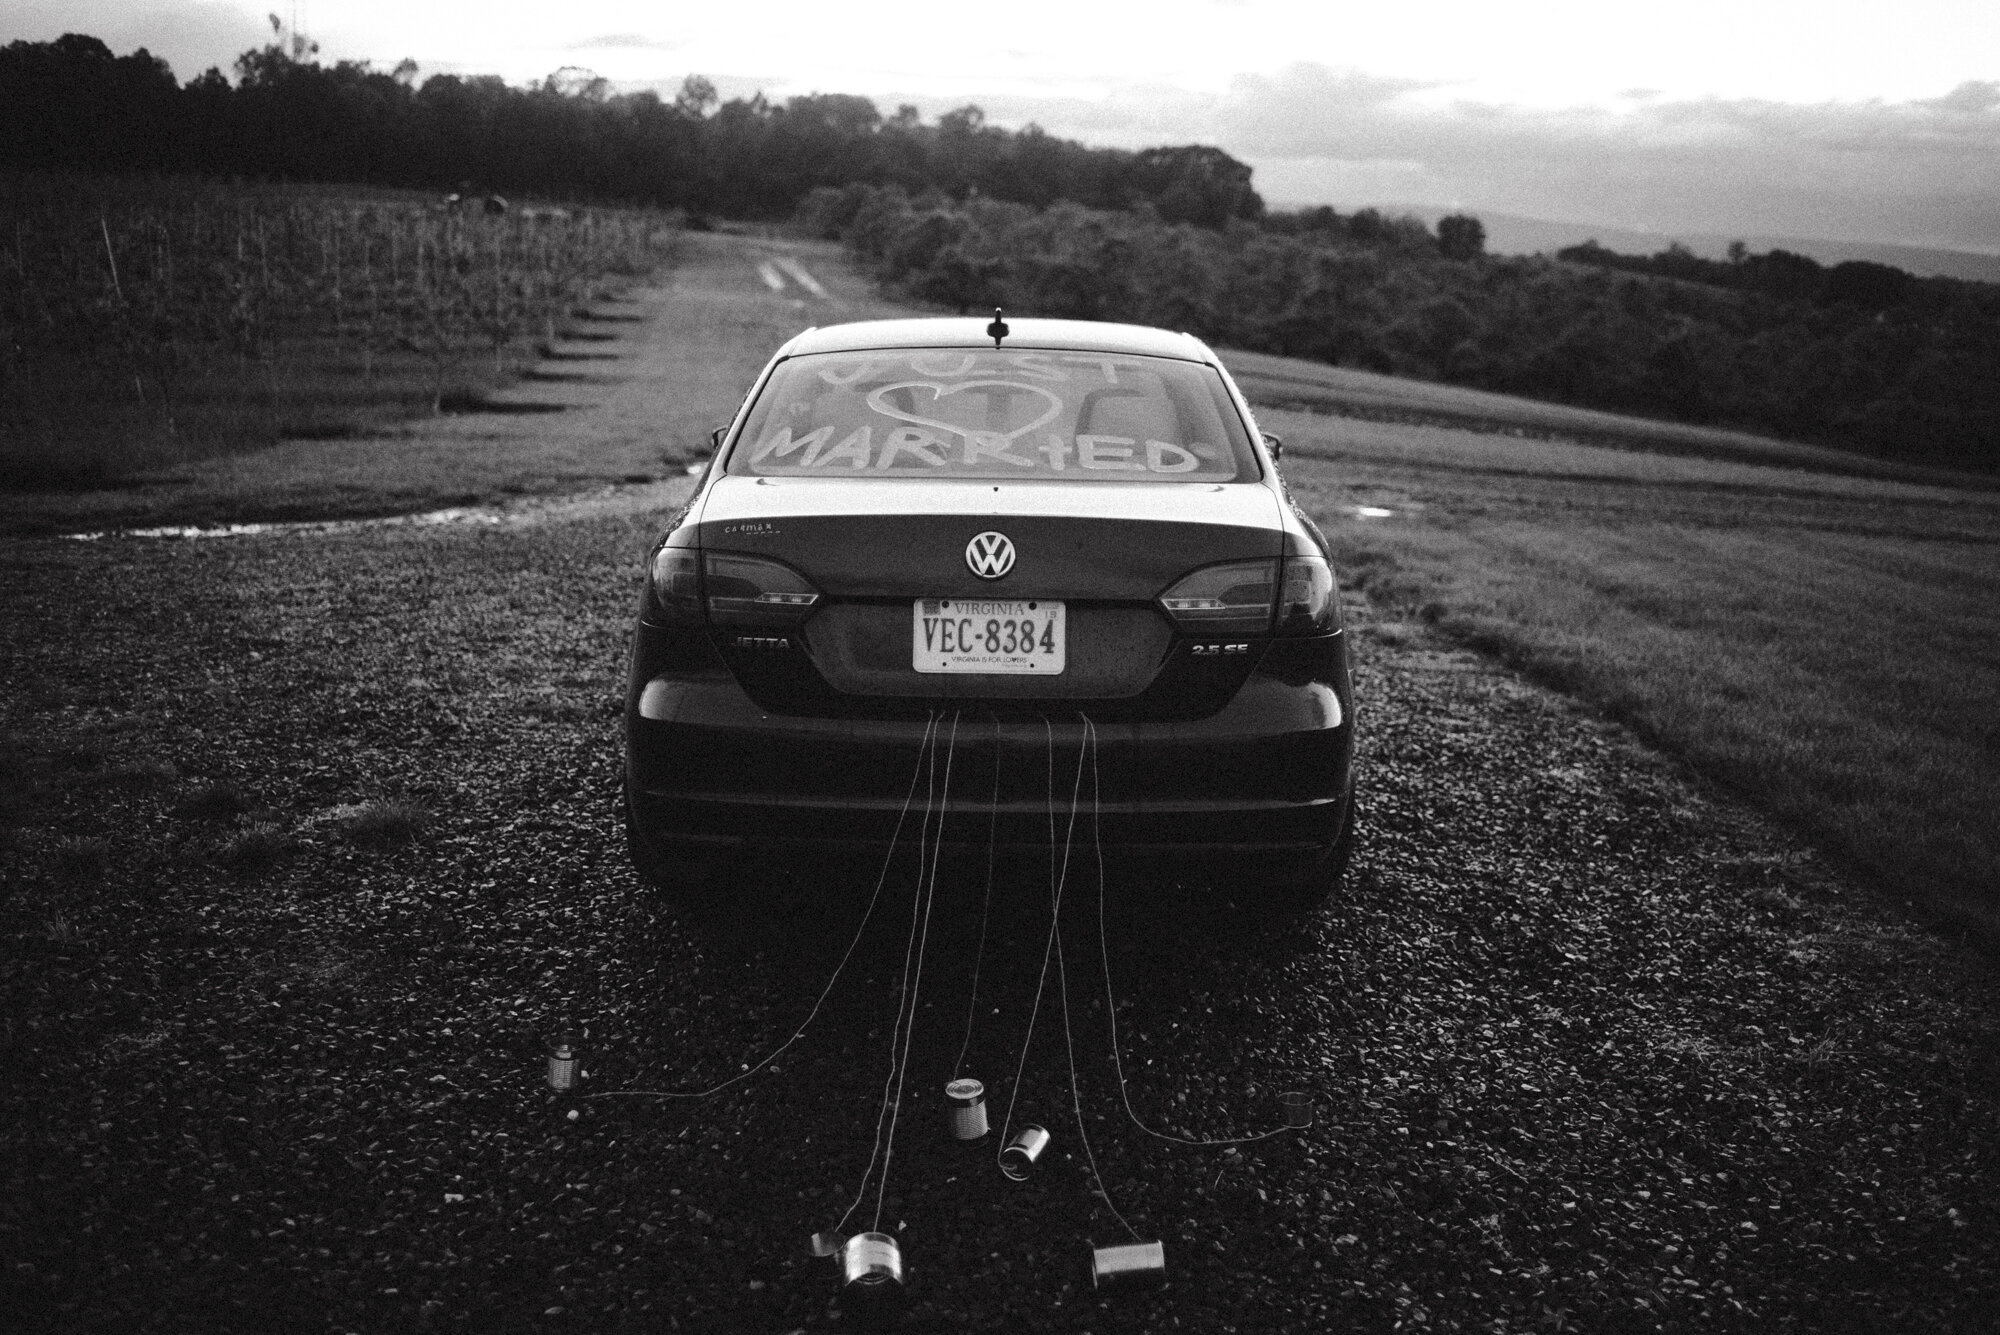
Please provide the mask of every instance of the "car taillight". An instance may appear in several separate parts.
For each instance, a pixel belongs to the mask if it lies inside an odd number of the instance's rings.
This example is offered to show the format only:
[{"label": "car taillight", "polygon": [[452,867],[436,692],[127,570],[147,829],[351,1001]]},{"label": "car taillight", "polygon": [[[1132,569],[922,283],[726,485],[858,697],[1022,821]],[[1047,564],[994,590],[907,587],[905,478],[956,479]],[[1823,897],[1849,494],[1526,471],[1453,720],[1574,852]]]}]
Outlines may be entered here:
[{"label": "car taillight", "polygon": [[655,600],[667,620],[696,623],[706,621],[733,626],[782,627],[801,623],[821,598],[819,592],[797,572],[776,561],[728,552],[702,553],[686,548],[662,548],[654,557],[651,574]]},{"label": "car taillight", "polygon": [[704,588],[710,620],[723,625],[786,626],[802,622],[821,597],[816,589],[799,574],[779,562],[732,553],[714,552],[706,553]]},{"label": "car taillight", "polygon": [[1331,569],[1323,558],[1316,556],[1287,556],[1282,563],[1282,576],[1275,616],[1274,633],[1283,636],[1310,636],[1330,633],[1339,628],[1339,599]]},{"label": "car taillight", "polygon": [[1160,606],[1182,630],[1198,635],[1242,635],[1263,634],[1269,632],[1278,563],[1272,559],[1219,564],[1198,569],[1174,584],[1159,597]]},{"label": "car taillight", "polygon": [[662,547],[654,556],[651,569],[651,581],[655,601],[668,621],[700,623],[704,619],[700,588],[700,553],[694,549]]},{"label": "car taillight", "polygon": [[1309,636],[1329,633],[1339,628],[1339,606],[1336,586],[1328,563],[1319,556],[1291,556],[1278,561],[1263,560],[1224,563],[1196,570],[1159,595],[1159,604],[1185,633],[1208,636],[1271,634],[1286,636]]}]

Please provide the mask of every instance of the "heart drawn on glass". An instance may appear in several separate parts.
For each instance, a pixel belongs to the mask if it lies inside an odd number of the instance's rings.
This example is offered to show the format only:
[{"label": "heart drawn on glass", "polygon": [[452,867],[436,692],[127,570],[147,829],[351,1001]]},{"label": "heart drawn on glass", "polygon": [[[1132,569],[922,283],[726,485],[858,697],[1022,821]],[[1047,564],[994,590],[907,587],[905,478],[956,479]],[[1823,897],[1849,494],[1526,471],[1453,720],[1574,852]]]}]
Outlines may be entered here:
[{"label": "heart drawn on glass", "polygon": [[[902,421],[939,430],[971,440],[984,452],[995,452],[1030,432],[1055,420],[1063,412],[1064,400],[1040,386],[1008,380],[975,380],[946,385],[933,382],[905,382],[881,387],[868,394],[867,403],[873,411]],[[1050,406],[1042,415],[1026,425],[1009,432],[990,431],[967,427],[903,411],[888,403],[885,396],[900,390],[931,390],[935,402],[962,391],[981,387],[992,387],[1037,394],[1047,400]]]}]

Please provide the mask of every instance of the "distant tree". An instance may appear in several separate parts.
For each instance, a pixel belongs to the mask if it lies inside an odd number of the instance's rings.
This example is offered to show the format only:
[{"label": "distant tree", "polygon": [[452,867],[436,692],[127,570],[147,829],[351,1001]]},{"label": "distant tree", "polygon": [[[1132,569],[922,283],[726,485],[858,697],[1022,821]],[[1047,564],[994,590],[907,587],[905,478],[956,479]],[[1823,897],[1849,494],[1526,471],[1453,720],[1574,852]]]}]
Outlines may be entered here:
[{"label": "distant tree", "polygon": [[238,76],[239,87],[250,88],[274,87],[280,85],[298,69],[306,67],[308,62],[295,57],[282,42],[273,42],[261,48],[241,53],[233,64]]},{"label": "distant tree", "polygon": [[285,23],[277,13],[268,13],[267,19],[275,39],[271,48],[290,60],[303,63],[311,61],[319,52],[319,44],[294,27],[288,39],[285,34]]},{"label": "distant tree", "polygon": [[785,107],[786,117],[796,125],[810,125],[840,135],[859,138],[871,135],[881,126],[882,118],[874,103],[869,98],[846,94],[810,94],[789,99]]},{"label": "distant tree", "polygon": [[1915,281],[1909,273],[1889,265],[1857,260],[1840,263],[1827,272],[1822,295],[1826,301],[1857,306],[1864,309],[1878,311],[1901,305],[1909,296]]},{"label": "distant tree", "polygon": [[710,114],[720,101],[719,95],[713,83],[705,77],[697,74],[690,74],[684,78],[680,89],[674,98],[674,107],[681,115],[694,120],[701,120]]},{"label": "distant tree", "polygon": [[605,102],[610,92],[609,81],[588,68],[574,65],[561,67],[547,76],[542,82],[540,90],[547,95],[595,103]]},{"label": "distant tree", "polygon": [[1163,220],[1219,229],[1235,218],[1254,219],[1262,215],[1264,202],[1251,186],[1252,169],[1218,148],[1201,144],[1147,149],[1137,154],[1131,167],[1135,194],[1152,202]]},{"label": "distant tree", "polygon": [[1475,217],[1459,214],[1442,217],[1437,224],[1437,235],[1440,254],[1446,259],[1463,261],[1476,258],[1483,253],[1486,238],[1483,224]]},{"label": "distant tree", "polygon": [[1391,217],[1372,207],[1364,208],[1349,216],[1345,224],[1348,237],[1354,242],[1395,252],[1414,255],[1436,252],[1436,239],[1420,219],[1407,215]]},{"label": "distant tree", "polygon": [[1676,241],[1665,250],[1656,253],[1641,271],[1695,282],[1727,287],[1740,285],[1740,273],[1735,266],[1700,257],[1683,243]]},{"label": "distant tree", "polygon": [[1345,228],[1345,223],[1340,214],[1329,206],[1320,206],[1301,211],[1298,217],[1301,231],[1334,234],[1342,232]]},{"label": "distant tree", "polygon": [[1809,257],[1781,249],[1774,249],[1762,255],[1750,255],[1742,265],[1749,288],[1782,299],[1809,300],[1818,294],[1824,279],[1824,267]]},{"label": "distant tree", "polygon": [[975,104],[968,104],[940,115],[938,125],[939,130],[945,137],[961,137],[976,134],[984,127],[986,118],[984,110]]}]

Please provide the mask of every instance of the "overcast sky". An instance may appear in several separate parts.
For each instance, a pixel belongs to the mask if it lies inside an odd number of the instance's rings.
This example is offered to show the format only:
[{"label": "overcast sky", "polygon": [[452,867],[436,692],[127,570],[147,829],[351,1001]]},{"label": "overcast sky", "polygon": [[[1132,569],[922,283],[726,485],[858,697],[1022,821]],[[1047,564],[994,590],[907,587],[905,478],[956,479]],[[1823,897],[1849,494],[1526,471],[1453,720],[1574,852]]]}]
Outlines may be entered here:
[{"label": "overcast sky", "polygon": [[[1666,5],[1567,0],[1508,5],[1452,0],[1358,6],[1319,0],[1021,0],[976,4],[934,0],[679,2],[668,0],[296,0],[275,0],[279,12],[321,43],[323,59],[417,60],[426,72],[496,73],[522,83],[565,65],[584,65],[624,86],[676,87],[687,73],[706,74],[728,95],[851,92],[935,112],[975,101],[999,124],[1027,123],[1098,145],[1210,142],[1255,165],[1257,186],[1272,203],[1423,204],[1504,211],[1607,227],[1896,242],[2000,252],[2000,0],[1674,0]],[[6,0],[0,40],[91,32],[121,54],[142,45],[168,60],[183,80],[269,39],[270,0]]]}]

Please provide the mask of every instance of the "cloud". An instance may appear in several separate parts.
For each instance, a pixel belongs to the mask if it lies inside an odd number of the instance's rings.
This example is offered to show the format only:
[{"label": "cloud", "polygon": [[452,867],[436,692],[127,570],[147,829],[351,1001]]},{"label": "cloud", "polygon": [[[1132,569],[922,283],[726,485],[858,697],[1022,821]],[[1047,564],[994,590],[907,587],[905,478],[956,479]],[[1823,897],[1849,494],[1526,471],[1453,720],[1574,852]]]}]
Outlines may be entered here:
[{"label": "cloud", "polygon": [[1440,107],[1357,93],[1352,79],[1312,67],[1296,67],[1277,88],[1238,87],[1217,128],[1254,157],[1392,158],[1419,161],[1462,196],[1522,212],[1559,202],[1572,213],[1596,212],[1607,222],[1669,229],[1701,225],[2000,248],[2000,98],[1994,85],[1966,85],[1937,102],[1831,102],[1803,105],[1755,99],[1654,100],[1614,112],[1592,107],[1544,110],[1454,102]]},{"label": "cloud", "polygon": [[653,38],[637,33],[612,33],[591,38],[570,44],[567,50],[621,49],[659,51],[671,51],[679,48],[682,44],[678,42]]},{"label": "cloud", "polygon": [[1207,141],[1259,166],[1259,187],[1280,199],[1296,202],[1427,204],[1509,212],[1641,230],[1786,234],[2000,251],[2000,83],[1972,81],[1933,101],[1788,103],[1758,99],[1669,99],[1636,89],[1614,106],[1525,107],[1464,99],[1453,85],[1301,63],[1271,75],[1241,75],[1220,95],[1128,88],[1096,103],[1028,98],[981,100],[996,120],[1012,124],[1034,118],[1052,132],[1119,144]]}]

